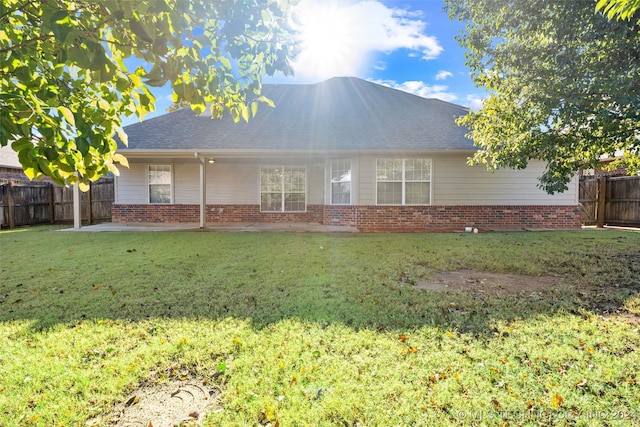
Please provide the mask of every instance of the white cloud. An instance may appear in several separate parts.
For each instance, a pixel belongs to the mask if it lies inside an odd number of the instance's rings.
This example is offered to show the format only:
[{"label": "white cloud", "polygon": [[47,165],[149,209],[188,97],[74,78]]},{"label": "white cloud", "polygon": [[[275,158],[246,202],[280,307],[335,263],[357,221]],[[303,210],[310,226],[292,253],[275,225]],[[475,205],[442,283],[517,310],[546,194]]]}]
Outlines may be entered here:
[{"label": "white cloud", "polygon": [[444,80],[448,78],[453,76],[453,73],[449,71],[443,70],[441,70],[436,74],[435,79],[436,80]]},{"label": "white cloud", "polygon": [[371,80],[372,82],[420,96],[426,98],[435,98],[449,102],[454,102],[459,98],[453,93],[448,91],[448,86],[444,85],[429,85],[421,81],[408,81],[400,83],[390,80]]},{"label": "white cloud", "polygon": [[478,95],[471,94],[466,96],[466,100],[465,105],[470,108],[470,109],[475,111],[481,109],[484,98]]},{"label": "white cloud", "polygon": [[324,0],[302,0],[294,9],[294,26],[299,32],[300,53],[292,65],[297,76],[301,77],[324,78],[335,76],[358,76],[374,52],[383,52],[388,53],[401,49],[407,49],[409,55],[415,55],[427,60],[437,58],[443,50],[436,37],[425,34],[427,24],[421,20],[421,14],[403,9],[389,8],[377,0],[328,1]]},{"label": "white cloud", "polygon": [[387,66],[386,62],[380,61],[378,61],[373,67],[375,70],[382,71],[386,70]]}]

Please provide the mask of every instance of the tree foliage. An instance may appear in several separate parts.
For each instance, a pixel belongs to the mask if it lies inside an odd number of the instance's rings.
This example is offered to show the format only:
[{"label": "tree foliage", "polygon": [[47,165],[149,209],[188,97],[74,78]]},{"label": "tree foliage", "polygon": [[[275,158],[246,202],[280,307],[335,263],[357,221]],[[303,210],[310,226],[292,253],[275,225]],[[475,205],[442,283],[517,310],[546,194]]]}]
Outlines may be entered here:
[{"label": "tree foliage", "polygon": [[[640,0],[599,0],[596,6],[596,10],[601,11],[610,19],[616,18],[623,20],[629,20],[633,19],[640,9]],[[640,15],[636,17],[640,22]]]},{"label": "tree foliage", "polygon": [[624,152],[629,172],[636,173],[640,167],[640,23],[608,20],[600,13],[595,13],[593,1],[517,0],[506,2],[499,0],[445,0],[450,17],[468,23],[458,40],[467,51],[466,62],[471,71],[472,79],[489,94],[481,109],[465,116],[458,121],[470,129],[470,135],[479,149],[470,162],[486,164],[490,169],[502,167],[523,168],[533,159],[545,160],[548,166],[540,179],[540,186],[551,193],[565,190],[578,169],[597,167],[600,155]]},{"label": "tree foliage", "polygon": [[222,0],[218,1],[174,0],[3,0],[0,6],[0,108],[0,141],[2,145],[10,144],[17,153],[26,175],[34,179],[47,175],[60,184],[80,183],[81,187],[109,172],[118,173],[115,163],[126,164],[126,159],[116,152],[116,135],[126,143],[126,136],[121,127],[121,117],[136,115],[139,119],[154,109],[155,99],[149,88],[171,83],[174,101],[178,106],[187,104],[200,113],[210,104],[214,118],[228,111],[236,120],[247,119],[256,113],[258,102],[271,102],[260,95],[262,75],[278,72],[290,74],[289,59],[292,53],[289,37],[287,0]]}]

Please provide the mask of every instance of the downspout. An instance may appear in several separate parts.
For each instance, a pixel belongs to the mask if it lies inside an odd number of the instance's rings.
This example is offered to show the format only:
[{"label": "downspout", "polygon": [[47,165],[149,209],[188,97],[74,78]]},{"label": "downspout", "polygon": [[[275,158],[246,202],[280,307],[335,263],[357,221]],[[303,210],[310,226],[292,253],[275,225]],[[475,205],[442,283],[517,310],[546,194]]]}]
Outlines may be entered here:
[{"label": "downspout", "polygon": [[204,229],[206,225],[206,160],[199,155],[196,151],[194,154],[196,158],[200,161],[200,204],[199,225],[200,229]]}]

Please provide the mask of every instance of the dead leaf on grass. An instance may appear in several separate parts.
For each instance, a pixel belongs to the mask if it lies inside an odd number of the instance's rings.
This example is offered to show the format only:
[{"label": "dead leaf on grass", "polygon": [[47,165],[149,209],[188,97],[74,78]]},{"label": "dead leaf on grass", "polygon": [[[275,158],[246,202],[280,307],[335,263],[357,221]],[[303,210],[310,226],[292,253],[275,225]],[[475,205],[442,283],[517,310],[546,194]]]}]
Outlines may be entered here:
[{"label": "dead leaf on grass", "polygon": [[563,398],[560,394],[556,393],[554,393],[551,398],[551,404],[554,408],[558,408],[563,402]]}]

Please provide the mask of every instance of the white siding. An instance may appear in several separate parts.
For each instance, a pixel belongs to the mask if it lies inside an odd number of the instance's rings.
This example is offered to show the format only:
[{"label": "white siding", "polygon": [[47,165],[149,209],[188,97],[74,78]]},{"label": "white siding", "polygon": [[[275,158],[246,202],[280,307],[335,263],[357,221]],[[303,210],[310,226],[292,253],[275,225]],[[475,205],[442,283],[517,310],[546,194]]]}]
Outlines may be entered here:
[{"label": "white siding", "polygon": [[[539,177],[544,171],[544,162],[532,161],[525,170],[501,169],[491,174],[483,165],[473,166],[466,165],[467,155],[456,155],[433,155],[415,156],[413,157],[432,158],[432,205],[574,205],[578,203],[578,195],[577,176],[569,185],[569,189],[563,193],[550,195],[537,187]],[[375,170],[376,158],[385,156],[360,156],[358,170],[359,196],[358,205],[374,205],[376,187]],[[413,156],[390,155],[395,158],[409,158]]]},{"label": "white siding", "polygon": [[129,162],[129,168],[119,167],[120,175],[116,181],[116,203],[121,204],[144,204],[148,203],[148,190],[147,186],[148,170],[146,163],[137,163]]},{"label": "white siding", "polygon": [[173,163],[173,199],[175,204],[200,204],[200,163]]},{"label": "white siding", "polygon": [[324,204],[325,173],[325,162],[321,162],[317,163],[313,163],[307,167],[307,204],[317,205]]},{"label": "white siding", "polygon": [[357,204],[362,205],[374,205],[376,200],[375,194],[376,188],[376,172],[375,168],[376,162],[376,157],[372,156],[361,156],[358,162],[357,177],[358,195]]},{"label": "white siding", "polygon": [[12,149],[10,145],[5,146],[0,146],[0,167],[22,168],[18,158],[18,154]]},{"label": "white siding", "polygon": [[[544,162],[531,162],[527,169],[519,171],[508,169],[499,170],[494,173],[488,172],[484,166],[467,166],[465,154],[414,156],[432,159],[432,205],[574,205],[578,203],[577,177],[573,180],[566,192],[550,196],[537,187],[538,179],[544,169]],[[259,204],[259,169],[261,165],[280,164],[277,160],[263,161],[259,160],[237,161],[221,159],[213,165],[207,164],[207,204]],[[117,178],[116,193],[117,204],[148,204],[148,163],[130,162],[130,168],[120,168],[121,176]],[[199,204],[199,164],[194,162],[164,162],[160,160],[153,164],[173,164],[174,204]],[[376,158],[385,156],[366,155],[352,158],[353,182],[353,202],[362,205],[375,205],[375,170]],[[285,161],[286,165],[307,166],[307,204],[317,204],[328,203],[325,194],[329,187],[324,161],[310,162],[306,159]],[[412,156],[388,156],[407,158]]]},{"label": "white siding", "polygon": [[212,165],[207,164],[207,204],[259,204],[259,164],[255,163],[238,163],[221,160]]},{"label": "white siding", "polygon": [[539,161],[532,161],[525,170],[500,169],[491,174],[484,165],[470,166],[466,165],[466,156],[453,155],[449,156],[435,156],[433,163],[433,205],[573,205],[578,203],[577,186],[577,178],[575,178],[564,193],[550,195],[537,187],[538,181],[544,170],[544,163]]}]

